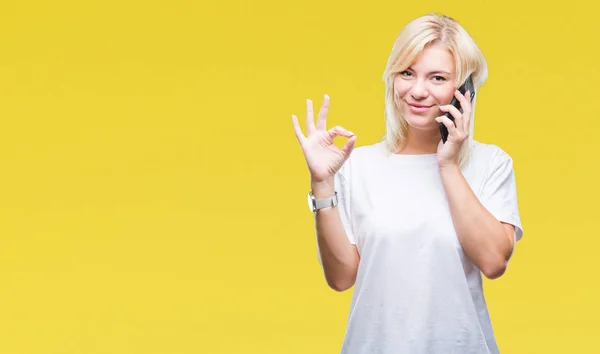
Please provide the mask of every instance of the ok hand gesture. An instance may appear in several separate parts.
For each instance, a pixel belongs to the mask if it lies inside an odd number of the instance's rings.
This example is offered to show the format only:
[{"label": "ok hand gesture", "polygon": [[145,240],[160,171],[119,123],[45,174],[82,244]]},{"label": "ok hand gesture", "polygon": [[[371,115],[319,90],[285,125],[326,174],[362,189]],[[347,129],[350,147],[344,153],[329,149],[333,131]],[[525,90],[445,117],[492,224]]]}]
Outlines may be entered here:
[{"label": "ok hand gesture", "polygon": [[[315,126],[314,120],[313,105],[311,100],[307,99],[306,105],[307,109],[306,124],[306,130],[307,136],[304,136],[299,125],[298,118],[292,114],[292,120],[296,136],[299,142],[307,163],[311,177],[312,182],[321,182],[333,177],[347,159],[352,151],[356,141],[356,136],[351,132],[339,126],[326,130],[326,119],[329,107],[329,97],[325,95],[324,100],[318,115],[317,121]],[[343,148],[336,147],[333,142],[336,136],[341,136],[349,138]]]}]

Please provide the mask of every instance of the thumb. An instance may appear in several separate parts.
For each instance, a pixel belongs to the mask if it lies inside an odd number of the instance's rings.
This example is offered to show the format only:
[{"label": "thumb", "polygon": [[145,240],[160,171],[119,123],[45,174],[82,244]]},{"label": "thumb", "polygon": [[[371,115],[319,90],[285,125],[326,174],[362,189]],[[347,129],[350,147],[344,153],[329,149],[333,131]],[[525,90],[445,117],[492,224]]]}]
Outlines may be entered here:
[{"label": "thumb", "polygon": [[356,135],[352,135],[346,142],[344,146],[341,150],[344,152],[345,156],[349,156],[353,149],[355,145],[356,139],[357,139]]}]

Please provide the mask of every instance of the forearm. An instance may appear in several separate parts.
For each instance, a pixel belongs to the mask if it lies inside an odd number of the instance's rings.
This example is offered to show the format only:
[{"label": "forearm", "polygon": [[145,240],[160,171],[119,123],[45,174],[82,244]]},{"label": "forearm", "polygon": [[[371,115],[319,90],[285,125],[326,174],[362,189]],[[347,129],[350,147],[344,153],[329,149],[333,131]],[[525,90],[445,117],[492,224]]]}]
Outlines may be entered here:
[{"label": "forearm", "polygon": [[497,278],[505,271],[508,260],[512,252],[512,244],[506,234],[504,226],[481,204],[464,177],[458,166],[452,165],[440,168],[441,178],[447,197],[454,226],[460,242],[466,254],[488,278]]},{"label": "forearm", "polygon": [[[315,224],[320,258],[326,280],[329,286],[337,291],[342,291],[354,286],[359,260],[359,256],[355,246],[350,243],[344,229],[339,213],[338,206],[318,210],[315,214]],[[311,183],[311,187],[315,198],[319,199],[332,196],[335,192],[333,179],[327,181],[318,183]]]}]

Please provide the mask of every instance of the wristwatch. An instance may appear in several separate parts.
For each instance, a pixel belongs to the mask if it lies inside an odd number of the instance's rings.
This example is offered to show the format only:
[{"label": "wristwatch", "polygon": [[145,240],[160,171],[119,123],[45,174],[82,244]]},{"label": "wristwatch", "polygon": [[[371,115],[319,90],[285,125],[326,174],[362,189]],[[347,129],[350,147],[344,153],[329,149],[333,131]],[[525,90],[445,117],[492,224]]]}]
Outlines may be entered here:
[{"label": "wristwatch", "polygon": [[336,205],[338,204],[337,191],[333,196],[317,200],[312,193],[313,192],[309,192],[308,195],[308,203],[310,211],[315,212],[320,209],[337,206]]}]

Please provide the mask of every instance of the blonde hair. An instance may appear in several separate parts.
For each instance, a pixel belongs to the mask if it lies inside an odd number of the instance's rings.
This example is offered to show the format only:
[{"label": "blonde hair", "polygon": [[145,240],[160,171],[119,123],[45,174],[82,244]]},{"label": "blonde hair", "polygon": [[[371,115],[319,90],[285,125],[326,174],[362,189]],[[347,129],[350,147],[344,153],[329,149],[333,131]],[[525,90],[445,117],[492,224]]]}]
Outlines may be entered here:
[{"label": "blonde hair", "polygon": [[[475,91],[487,80],[487,63],[482,53],[474,41],[462,26],[455,20],[445,15],[431,13],[411,21],[405,26],[397,37],[388,60],[383,76],[383,80],[385,84],[385,110],[386,132],[382,142],[389,153],[395,153],[402,149],[406,141],[408,132],[408,123],[399,110],[395,98],[394,80],[396,75],[411,66],[427,46],[440,42],[446,46],[455,59],[455,88],[461,85],[468,76],[472,75]],[[472,107],[469,138],[464,142],[459,154],[458,161],[461,167],[467,163],[469,155],[474,128],[474,114],[477,94],[472,102]]]}]

